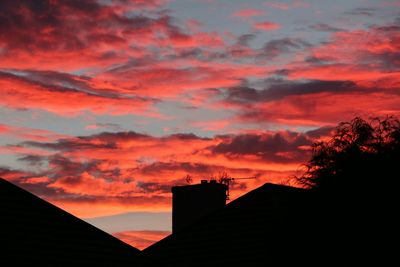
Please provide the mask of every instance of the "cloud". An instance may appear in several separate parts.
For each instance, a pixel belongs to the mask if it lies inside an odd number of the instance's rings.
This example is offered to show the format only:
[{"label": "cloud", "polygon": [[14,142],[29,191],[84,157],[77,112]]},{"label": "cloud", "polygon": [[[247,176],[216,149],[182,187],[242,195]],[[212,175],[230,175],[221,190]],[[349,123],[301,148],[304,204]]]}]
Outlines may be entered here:
[{"label": "cloud", "polygon": [[[117,13],[113,6],[100,5],[97,1],[89,0],[79,4],[74,1],[67,0],[55,2],[49,1],[44,1],[32,3],[31,1],[6,1],[1,2],[0,22],[0,30],[4,33],[0,39],[0,43],[3,48],[2,58],[4,67],[20,66],[35,62],[37,64],[38,56],[41,56],[41,63],[47,63],[64,58],[69,63],[74,64],[67,58],[75,54],[74,60],[79,59],[78,52],[81,54],[81,58],[87,61],[101,61],[101,54],[107,52],[106,45],[126,46],[126,36],[117,34],[113,27],[117,26],[123,28],[139,24],[141,20],[124,18]],[[81,64],[83,60],[79,60],[76,65]],[[35,56],[31,56],[30,52],[35,52]],[[12,64],[12,58],[17,62]]]},{"label": "cloud", "polygon": [[96,123],[88,125],[84,128],[87,130],[107,129],[108,129],[116,131],[121,131],[122,129],[120,125],[115,123]]},{"label": "cloud", "polygon": [[311,5],[307,2],[299,0],[295,0],[287,3],[275,2],[271,2],[269,1],[262,4],[269,7],[276,9],[285,10],[286,10],[294,8],[309,8],[310,6]]},{"label": "cloud", "polygon": [[34,128],[22,127],[0,123],[0,135],[12,136],[14,138],[23,139],[21,140],[41,141],[45,142],[46,141],[53,141],[62,138],[70,137],[70,136],[46,130],[38,129]]},{"label": "cloud", "polygon": [[266,31],[276,30],[280,28],[281,26],[279,24],[271,22],[258,22],[252,25],[256,29]]},{"label": "cloud", "polygon": [[120,64],[124,64],[128,60],[153,55],[155,46],[160,50],[167,51],[184,47],[221,47],[225,44],[220,35],[214,32],[194,32],[179,26],[175,19],[164,12],[158,11],[166,1],[103,1],[89,0],[79,4],[75,1],[69,0],[61,0],[56,2],[46,1],[35,3],[25,0],[17,2],[8,0],[1,2],[0,17],[0,29],[3,34],[0,40],[2,69],[29,69],[74,71],[94,69],[105,69]]},{"label": "cloud", "polygon": [[249,47],[249,43],[255,34],[242,35],[234,46],[227,41],[227,33],[201,31],[199,27],[188,26],[169,14],[171,12],[162,9],[166,1],[101,1],[89,0],[82,5],[70,0],[61,0],[56,3],[50,2],[32,3],[28,1],[5,1],[1,3],[0,19],[4,31],[9,38],[0,38],[0,57],[2,64],[0,84],[8,92],[0,105],[14,109],[36,109],[64,116],[72,116],[81,115],[87,112],[96,115],[123,115],[136,114],[161,118],[154,105],[164,100],[185,101],[183,95],[208,88],[230,87],[237,85],[243,78],[264,76],[268,68],[245,61],[256,56],[257,52]]},{"label": "cloud", "polygon": [[261,16],[265,15],[265,11],[260,9],[241,9],[243,10],[236,11],[236,12],[232,14],[232,16],[237,17],[247,18],[250,17]]},{"label": "cloud", "polygon": [[231,157],[239,157],[245,155],[250,155],[267,161],[278,162],[292,162],[290,161],[299,162],[303,161],[309,156],[301,150],[300,151],[299,147],[312,145],[313,141],[305,135],[292,132],[279,132],[275,133],[251,134],[242,134],[229,138],[212,148],[213,153],[221,154],[225,154]]},{"label": "cloud", "polygon": [[249,43],[256,38],[256,34],[242,34],[244,35],[240,35],[237,39],[237,43],[241,46],[247,46],[245,47],[249,46]]},{"label": "cloud", "polygon": [[156,242],[171,234],[171,232],[167,231],[156,231],[145,230],[141,231],[129,231],[114,233],[113,235],[117,238],[132,246],[141,250],[145,249],[146,248]]},{"label": "cloud", "polygon": [[[380,71],[382,76],[391,72],[395,72],[399,65],[398,58],[400,48],[398,42],[400,34],[400,27],[393,25],[388,25],[384,26],[374,26],[366,30],[343,31],[334,33],[329,41],[319,46],[314,47],[311,51],[312,55],[316,58],[328,58],[339,67],[351,67],[355,70],[364,71],[367,76],[367,72],[375,73]],[[375,78],[373,74],[371,78]],[[370,65],[372,61],[374,64]]]},{"label": "cloud", "polygon": [[273,2],[265,2],[264,5],[277,9],[284,10],[286,10],[290,8],[290,5],[285,3]]},{"label": "cloud", "polygon": [[272,59],[281,55],[289,53],[296,50],[305,48],[311,46],[307,42],[301,39],[297,38],[284,38],[280,39],[276,39],[266,42],[263,47],[261,51],[259,56],[263,56],[267,58],[268,59]]},{"label": "cloud", "polygon": [[216,94],[221,97],[221,104],[235,110],[237,115],[236,119],[237,123],[270,125],[271,123],[281,125],[293,125],[314,126],[330,125],[357,116],[364,116],[394,114],[400,114],[399,106],[395,104],[398,100],[400,84],[400,76],[398,72],[398,51],[399,27],[392,24],[381,26],[375,25],[363,30],[343,31],[331,31],[330,40],[317,45],[311,45],[302,40],[284,39],[273,40],[266,43],[262,51],[267,58],[274,58],[296,52],[297,60],[285,65],[285,69],[278,69],[271,72],[272,77],[262,80],[241,83],[241,85],[218,89]]},{"label": "cloud", "polygon": [[19,170],[14,170],[7,167],[0,167],[0,177],[10,181],[14,181],[22,178],[31,177],[32,175],[32,173]]},{"label": "cloud", "polygon": [[230,123],[226,120],[216,120],[214,121],[199,121],[191,122],[190,124],[195,127],[197,127],[203,130],[204,131],[220,131],[226,128],[229,124]]},{"label": "cloud", "polygon": [[[72,75],[46,72],[44,75],[33,74],[33,77],[26,73],[24,75],[5,72],[0,72],[0,85],[3,89],[3,96],[0,100],[0,105],[10,108],[17,109],[39,109],[65,116],[70,116],[80,114],[89,111],[96,114],[130,114],[145,113],[150,104],[153,100],[140,97],[130,96],[122,96],[111,93],[101,89],[92,87],[86,82],[78,77],[72,78]],[[41,80],[47,78],[48,84],[42,83]]]},{"label": "cloud", "polygon": [[196,182],[205,177],[212,177],[224,171],[235,177],[256,175],[257,179],[238,184],[232,190],[232,197],[235,198],[246,190],[257,187],[267,181],[282,181],[295,172],[305,158],[308,152],[301,148],[310,144],[313,139],[304,133],[288,132],[267,132],[263,133],[216,136],[209,138],[200,137],[193,134],[175,134],[158,137],[134,132],[105,132],[93,135],[62,138],[50,142],[42,141],[29,141],[20,143],[19,146],[35,151],[14,151],[14,155],[19,155],[19,161],[27,163],[30,168],[35,167],[36,172],[3,168],[0,175],[43,197],[47,200],[77,215],[87,217],[131,211],[152,210],[169,210],[171,197],[170,187],[185,184],[185,175],[190,174]]},{"label": "cloud", "polygon": [[366,16],[370,17],[373,16],[373,15],[376,10],[375,8],[365,7],[357,7],[345,12],[346,15]]},{"label": "cloud", "polygon": [[[87,124],[88,135],[70,136],[16,125],[0,124],[1,139],[18,142],[0,146],[0,153],[15,158],[21,169],[2,168],[0,174],[16,183],[79,216],[91,216],[143,210],[170,210],[170,186],[185,183],[184,175],[189,174],[199,180],[226,171],[233,176],[257,176],[257,179],[235,185],[232,191],[233,198],[266,182],[282,182],[297,171],[306,160],[311,143],[329,135],[333,124],[356,115],[376,115],[399,114],[399,28],[397,24],[371,25],[362,29],[345,31],[333,24],[315,23],[305,28],[323,32],[329,38],[320,42],[303,34],[287,37],[283,31],[269,33],[280,35],[263,41],[263,30],[277,29],[280,25],[261,20],[264,11],[257,9],[238,10],[235,16],[258,21],[248,32],[205,31],[199,21],[178,20],[165,6],[167,1],[121,0],[79,2],[70,0],[48,1],[6,1],[0,3],[0,62],[0,86],[2,91],[0,106],[6,110],[39,110],[43,116],[80,116]],[[108,122],[110,116],[125,116],[117,119],[121,122],[133,114],[143,117],[152,116],[156,125],[163,118],[162,127],[173,127],[180,120],[180,127],[208,132],[207,138],[187,133],[159,136],[139,132],[125,125]],[[275,9],[309,8],[305,2],[294,1],[283,4],[272,2],[264,4]],[[172,105],[184,107],[185,114],[166,120],[160,112],[175,113],[169,109]],[[229,134],[209,136],[212,131]],[[370,10],[357,10],[363,12],[374,12]]]},{"label": "cloud", "polygon": [[263,66],[256,66],[252,64],[223,63],[215,62],[211,65],[210,62],[204,62],[193,59],[189,65],[180,66],[179,62],[165,62],[139,68],[128,65],[111,70],[101,76],[102,79],[117,83],[124,88],[130,88],[131,92],[150,97],[155,96],[164,98],[176,98],[177,95],[194,90],[232,86],[238,84],[240,80],[248,76],[260,77],[264,75],[269,67]]},{"label": "cloud", "polygon": [[307,81],[283,81],[275,82],[268,86],[267,88],[259,90],[251,87],[234,87],[226,89],[226,101],[230,103],[242,104],[260,102],[268,102],[281,99],[290,96],[298,95],[315,94],[325,92],[339,93],[342,92],[352,92],[356,90],[360,90],[356,85],[356,84],[350,81],[332,81],[311,80]]},{"label": "cloud", "polygon": [[343,29],[339,28],[323,23],[316,23],[318,24],[313,24],[309,27],[312,29],[318,31],[328,32],[332,32],[343,31]]},{"label": "cloud", "polygon": [[359,92],[353,92],[351,93],[323,93],[312,95],[298,95],[290,96],[281,100],[270,102],[261,102],[251,108],[243,109],[238,118],[246,122],[256,122],[260,123],[267,122],[288,125],[319,126],[322,125],[330,125],[340,121],[349,120],[356,116],[384,116],[388,114],[399,115],[400,111],[397,104],[399,96],[380,92],[363,93]]}]

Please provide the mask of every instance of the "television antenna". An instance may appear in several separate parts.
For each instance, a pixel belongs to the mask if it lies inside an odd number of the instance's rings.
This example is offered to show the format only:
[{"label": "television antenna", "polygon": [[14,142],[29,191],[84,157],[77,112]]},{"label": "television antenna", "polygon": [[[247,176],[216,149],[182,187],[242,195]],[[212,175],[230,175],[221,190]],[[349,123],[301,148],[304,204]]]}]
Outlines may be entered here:
[{"label": "television antenna", "polygon": [[[241,180],[256,179],[256,176],[244,177],[231,177],[228,173],[224,171],[219,174],[217,180],[215,176],[211,177],[210,181],[217,181],[218,183],[226,185],[226,199],[229,200],[230,198],[230,187],[231,183],[237,180]],[[193,176],[192,176],[188,174],[182,178],[186,180],[187,184],[192,184],[193,182]]]},{"label": "television antenna", "polygon": [[229,176],[226,172],[224,172],[220,174],[220,176],[218,180],[219,183],[224,184],[227,186],[226,197],[227,200],[231,199],[230,198],[230,186],[231,182],[238,180],[245,180],[252,179],[256,179],[256,176],[244,177],[233,177]]}]

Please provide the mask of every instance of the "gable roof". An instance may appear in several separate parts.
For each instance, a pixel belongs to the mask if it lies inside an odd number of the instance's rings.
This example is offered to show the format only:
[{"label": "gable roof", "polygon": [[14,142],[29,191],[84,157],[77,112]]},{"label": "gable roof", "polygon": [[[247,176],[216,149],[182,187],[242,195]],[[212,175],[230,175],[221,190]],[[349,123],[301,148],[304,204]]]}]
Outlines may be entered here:
[{"label": "gable roof", "polygon": [[14,265],[31,266],[54,266],[74,264],[93,266],[136,266],[141,263],[140,251],[53,205],[5,180],[0,177],[0,234],[3,245],[2,261],[10,260]]}]

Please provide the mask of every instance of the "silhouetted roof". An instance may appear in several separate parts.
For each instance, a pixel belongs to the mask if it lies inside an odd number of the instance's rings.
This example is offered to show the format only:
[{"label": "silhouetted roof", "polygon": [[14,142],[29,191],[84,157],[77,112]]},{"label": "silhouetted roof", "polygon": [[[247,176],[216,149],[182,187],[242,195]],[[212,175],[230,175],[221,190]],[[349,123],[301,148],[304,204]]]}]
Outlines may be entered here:
[{"label": "silhouetted roof", "polygon": [[62,265],[81,266],[137,266],[141,262],[140,251],[104,232],[24,190],[1,178],[0,179],[0,197],[1,239],[2,245],[1,262],[11,262],[11,266],[58,266]]},{"label": "silhouetted roof", "polygon": [[307,199],[306,190],[292,187],[272,184],[265,184],[230,203],[225,207],[201,219],[185,229],[181,232],[173,234],[153,245],[143,251],[146,257],[150,258],[160,265],[191,266],[203,266],[219,264],[223,267],[227,264],[248,266],[252,263],[269,262],[281,252],[287,252],[290,246],[287,242],[293,239],[299,231],[293,223],[305,214],[303,208]]}]

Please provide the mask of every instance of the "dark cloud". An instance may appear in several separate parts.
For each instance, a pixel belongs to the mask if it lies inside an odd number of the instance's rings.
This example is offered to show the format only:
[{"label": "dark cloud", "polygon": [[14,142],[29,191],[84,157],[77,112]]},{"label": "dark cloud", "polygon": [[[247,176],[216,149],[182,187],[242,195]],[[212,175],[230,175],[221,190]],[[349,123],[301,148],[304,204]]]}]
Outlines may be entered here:
[{"label": "dark cloud", "polygon": [[325,81],[314,80],[310,81],[295,81],[297,82],[284,81],[276,82],[267,88],[259,90],[249,87],[233,87],[228,89],[227,92],[226,102],[246,104],[256,102],[265,102],[277,100],[294,95],[317,94],[315,93],[328,92],[335,93],[350,92],[357,89],[355,83],[348,81]]},{"label": "dark cloud", "polygon": [[343,31],[343,29],[339,28],[323,23],[317,23],[319,24],[314,24],[310,26],[310,28],[317,31],[332,32]]},{"label": "dark cloud", "polygon": [[171,188],[172,186],[177,184],[178,183],[167,184],[163,183],[149,182],[139,182],[136,184],[138,188],[140,188],[143,192],[150,193],[156,193],[154,192],[161,193],[169,193],[171,192]]},{"label": "dark cloud", "polygon": [[148,174],[154,174],[166,172],[173,172],[178,170],[182,170],[188,173],[193,173],[202,174],[211,173],[224,170],[223,167],[208,164],[188,162],[156,162],[142,167],[140,170],[141,173]]},{"label": "dark cloud", "polygon": [[[79,14],[83,14],[94,16],[99,13],[100,6],[93,0],[85,1],[79,4],[78,1],[64,1],[57,3],[50,1],[11,1],[6,0],[1,2],[0,15],[0,32],[9,34],[1,34],[0,42],[7,44],[7,49],[12,50],[18,48],[22,48],[27,50],[32,48],[44,50],[49,50],[61,48],[74,49],[79,49],[84,47],[84,40],[77,35],[75,31],[68,31],[74,29],[78,25],[68,25],[63,19],[63,15],[62,8],[67,9],[73,13]],[[46,29],[58,29],[49,33],[45,33]],[[62,43],[54,42],[53,38],[64,41]]]},{"label": "dark cloud", "polygon": [[237,43],[242,46],[246,46],[246,47],[250,45],[250,42],[254,40],[256,38],[256,34],[242,34],[244,35],[240,35],[237,40]]},{"label": "dark cloud", "polygon": [[7,167],[0,167],[0,177],[4,179],[8,180],[20,187],[41,197],[55,197],[60,193],[59,190],[47,187],[50,182],[38,183],[32,183],[28,181],[31,179],[39,178],[44,174],[40,173],[36,173],[28,171],[16,169],[12,169]]},{"label": "dark cloud", "polygon": [[51,88],[57,91],[66,91],[68,90],[85,92],[89,94],[101,95],[107,97],[117,97],[117,94],[113,94],[104,89],[105,90],[97,90],[91,87],[88,83],[92,79],[87,76],[75,75],[54,71],[23,70],[11,70],[0,72],[0,78],[7,76],[18,78],[26,82],[32,83],[32,85],[36,84],[41,85],[44,87]]},{"label": "dark cloud", "polygon": [[70,177],[71,181],[76,178],[80,176],[83,172],[96,173],[98,170],[98,166],[101,162],[96,160],[74,161],[64,156],[57,154],[47,157],[49,168],[45,173],[50,177],[57,178],[66,177]]},{"label": "dark cloud", "polygon": [[57,142],[49,143],[40,142],[32,141],[23,142],[22,145],[26,146],[35,147],[52,150],[63,151],[74,150],[97,149],[105,148],[106,149],[115,149],[118,147],[114,144],[116,143],[109,142],[99,143],[95,143],[87,142],[83,139],[81,139],[77,138],[76,140],[64,139],[58,140]]},{"label": "dark cloud", "polygon": [[194,134],[190,133],[176,133],[178,134],[173,134],[165,137],[162,139],[173,139],[186,140],[190,141],[191,140],[211,140],[210,138],[204,137],[200,137]]},{"label": "dark cloud", "polygon": [[306,135],[312,138],[316,139],[327,136],[330,136],[332,132],[335,128],[336,127],[330,126],[325,126],[312,130],[306,132]]},{"label": "dark cloud", "polygon": [[155,8],[160,6],[164,1],[165,0],[112,0],[113,3],[119,3],[126,4],[128,3],[135,6],[136,7],[142,7]]},{"label": "dark cloud", "polygon": [[[26,172],[19,170],[14,170],[10,168],[6,167],[1,167],[0,165],[0,177],[5,178],[10,177],[8,176],[15,177],[30,177],[34,174],[27,172]],[[12,180],[11,178],[10,180]]]},{"label": "dark cloud", "polygon": [[349,15],[364,16],[373,16],[373,15],[376,10],[375,8],[370,8],[358,7],[360,8],[355,8],[345,12],[345,14]]},{"label": "dark cloud", "polygon": [[193,141],[198,140],[211,140],[210,138],[202,137],[189,133],[182,133],[174,134],[158,138],[148,135],[131,131],[125,131],[121,132],[104,132],[97,134],[85,136],[79,136],[77,137],[60,139],[55,142],[45,142],[29,141],[19,144],[25,146],[37,147],[45,149],[60,151],[64,151],[95,149],[108,149],[113,150],[118,148],[118,142],[127,142],[135,140],[140,141],[163,141],[167,142],[170,140]]},{"label": "dark cloud", "polygon": [[91,49],[102,44],[107,44],[115,46],[128,45],[130,36],[145,35],[154,31],[162,29],[171,35],[180,33],[180,29],[170,23],[172,19],[166,15],[157,18],[141,15],[125,15],[129,12],[120,12],[122,6],[128,6],[132,9],[144,7],[157,7],[162,1],[119,1],[121,5],[114,5],[113,3],[101,4],[102,1],[92,0],[79,1],[71,0],[48,1],[44,0],[35,1],[23,0],[19,1],[5,0],[0,2],[0,43],[5,44],[5,53],[20,49],[27,51],[73,51]]},{"label": "dark cloud", "polygon": [[310,44],[303,40],[299,38],[284,38],[280,39],[277,39],[266,42],[260,52],[259,56],[262,56],[268,59],[272,59],[281,55],[311,46]]},{"label": "dark cloud", "polygon": [[[331,59],[333,58],[325,57],[310,56],[306,57],[304,61],[307,63],[311,63],[313,65],[321,65],[329,63],[335,60]],[[287,72],[282,72],[286,75],[287,75],[291,72],[288,70],[284,70]],[[277,74],[279,75],[279,71]]]},{"label": "dark cloud", "polygon": [[18,158],[19,161],[27,162],[29,166],[41,166],[43,164],[44,158],[43,156],[35,155],[28,155]]},{"label": "dark cloud", "polygon": [[[375,26],[371,28],[374,34],[378,37],[382,38],[385,43],[386,49],[377,49],[374,51],[368,51],[364,56],[366,62],[373,61],[382,63],[380,67],[385,71],[397,72],[400,67],[400,25],[387,25],[385,26]],[[375,45],[379,47],[379,43]]]},{"label": "dark cloud", "polygon": [[23,142],[22,145],[36,147],[53,150],[62,151],[74,150],[97,149],[117,149],[118,147],[117,142],[120,141],[136,140],[151,139],[152,137],[147,135],[138,133],[131,131],[124,132],[103,132],[98,134],[87,136],[80,136],[72,138],[66,139],[60,139],[55,142],[50,143],[48,142]]},{"label": "dark cloud", "polygon": [[304,134],[292,132],[278,132],[271,134],[245,134],[237,135],[211,148],[212,152],[218,154],[225,154],[229,156],[236,157],[246,155],[253,155],[265,160],[276,162],[302,162],[307,156],[305,152],[298,148],[302,146],[308,146],[312,144],[312,140]]}]

